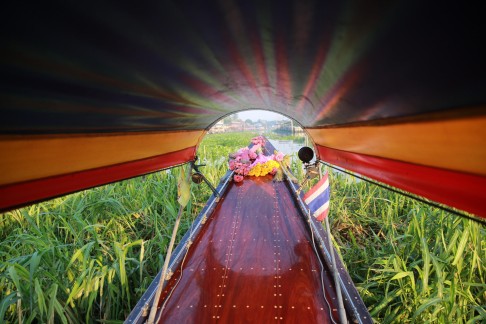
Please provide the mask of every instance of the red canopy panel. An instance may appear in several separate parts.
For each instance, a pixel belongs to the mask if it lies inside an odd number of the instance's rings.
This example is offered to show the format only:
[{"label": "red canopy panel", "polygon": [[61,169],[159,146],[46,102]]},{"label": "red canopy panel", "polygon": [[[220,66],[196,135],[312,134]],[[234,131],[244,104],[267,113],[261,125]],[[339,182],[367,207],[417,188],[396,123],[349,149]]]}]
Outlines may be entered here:
[{"label": "red canopy panel", "polygon": [[370,156],[337,150],[317,145],[318,151],[321,159],[333,164],[358,173],[395,187],[443,204],[457,208],[482,217],[486,217],[486,208],[485,204],[486,198],[486,177],[470,174],[423,166]]},{"label": "red canopy panel", "polygon": [[0,210],[7,210],[27,204],[92,187],[129,178],[175,166],[194,159],[197,144],[205,132],[201,131],[173,131],[171,132],[145,132],[71,135],[48,135],[6,136],[0,137],[0,151],[4,154],[0,162]]},{"label": "red canopy panel", "polygon": [[20,207],[29,203],[38,202],[65,194],[113,182],[122,180],[172,167],[176,165],[181,164],[193,159],[195,148],[193,147],[182,150],[140,160],[104,167],[67,174],[7,185],[0,187],[0,211]]},{"label": "red canopy panel", "polygon": [[451,119],[435,120],[431,118],[412,121],[408,120],[385,124],[375,124],[359,125],[352,127],[320,128],[306,129],[314,140],[320,159],[387,184],[429,199],[479,216],[486,217],[486,167],[486,116],[462,117],[455,116]]}]

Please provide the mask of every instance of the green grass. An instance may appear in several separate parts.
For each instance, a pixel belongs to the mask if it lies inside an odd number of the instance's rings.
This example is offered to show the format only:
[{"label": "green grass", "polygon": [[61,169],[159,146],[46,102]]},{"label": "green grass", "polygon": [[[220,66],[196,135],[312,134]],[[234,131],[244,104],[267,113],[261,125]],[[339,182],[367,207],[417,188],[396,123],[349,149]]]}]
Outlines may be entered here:
[{"label": "green grass", "polygon": [[[164,251],[171,234],[171,223],[177,212],[175,204],[177,171],[171,170],[78,193],[1,215],[2,224],[0,250],[0,289],[1,293],[0,318],[14,323],[20,315],[25,322],[90,322],[92,318],[103,319],[121,319],[125,317],[140,295],[148,286],[162,264]],[[182,231],[187,228],[191,220],[186,218]]]},{"label": "green grass", "polygon": [[[178,208],[176,191],[179,168],[169,170],[81,192],[0,215],[0,322],[51,323],[122,322],[146,289],[162,265]],[[486,288],[485,271],[486,250],[485,229],[474,222],[461,219],[365,182],[357,182],[345,176],[331,172],[332,189],[331,218],[335,241],[352,277],[375,320],[386,323],[397,322],[470,323],[486,321]],[[207,163],[201,169],[215,186],[227,169],[227,154],[247,144],[255,134],[228,133],[207,136],[198,149],[199,163]],[[178,241],[211,194],[209,187],[192,185],[192,198],[181,224]],[[303,177],[300,162],[293,162],[293,168],[299,177]]]}]

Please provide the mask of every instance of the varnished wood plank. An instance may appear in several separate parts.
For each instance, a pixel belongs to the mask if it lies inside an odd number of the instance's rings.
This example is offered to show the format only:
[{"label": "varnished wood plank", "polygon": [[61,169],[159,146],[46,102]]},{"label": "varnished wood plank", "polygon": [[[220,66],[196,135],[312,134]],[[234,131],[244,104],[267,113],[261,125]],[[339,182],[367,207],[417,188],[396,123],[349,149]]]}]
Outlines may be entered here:
[{"label": "varnished wood plank", "polygon": [[[310,236],[288,189],[284,183],[274,183],[270,177],[255,178],[251,177],[240,184],[232,184],[221,202],[189,251],[183,266],[182,278],[178,272],[173,276],[163,293],[161,303],[166,303],[159,321],[165,323],[211,323],[216,321],[238,323],[300,322],[329,323],[329,308],[324,298],[321,286],[320,265],[310,242]],[[327,300],[334,305],[335,297],[330,275],[326,273],[324,280]],[[332,306],[334,320],[338,317],[335,306]]]}]

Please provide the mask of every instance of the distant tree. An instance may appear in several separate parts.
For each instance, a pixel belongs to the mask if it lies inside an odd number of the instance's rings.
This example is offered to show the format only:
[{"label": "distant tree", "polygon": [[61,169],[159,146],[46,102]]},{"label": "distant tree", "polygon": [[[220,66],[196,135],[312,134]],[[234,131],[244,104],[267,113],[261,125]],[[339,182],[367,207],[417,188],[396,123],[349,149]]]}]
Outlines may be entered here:
[{"label": "distant tree", "polygon": [[250,119],[246,119],[245,122],[247,124],[253,125],[253,121]]},{"label": "distant tree", "polygon": [[231,122],[239,120],[238,115],[239,114],[232,114],[228,116],[223,119],[224,124],[231,124]]}]

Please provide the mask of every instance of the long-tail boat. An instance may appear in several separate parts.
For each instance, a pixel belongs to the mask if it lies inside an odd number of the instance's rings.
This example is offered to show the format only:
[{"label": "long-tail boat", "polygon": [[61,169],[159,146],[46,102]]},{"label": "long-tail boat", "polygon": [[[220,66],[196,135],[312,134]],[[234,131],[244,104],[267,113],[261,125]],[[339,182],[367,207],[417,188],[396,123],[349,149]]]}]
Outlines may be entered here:
[{"label": "long-tail boat", "polygon": [[[241,183],[231,181],[234,172],[228,171],[192,226],[176,249],[164,280],[159,278],[165,275],[161,271],[128,317],[125,323],[144,323],[152,306],[157,308],[157,321],[167,323],[201,323],[219,321],[223,323],[259,323],[280,322],[295,323],[301,321],[308,323],[344,323],[338,313],[338,301],[332,275],[332,262],[327,233],[323,231],[321,224],[308,214],[308,209],[302,199],[295,184],[287,177],[285,182],[274,181],[273,176],[251,177]],[[341,260],[337,259],[337,270],[348,316],[354,323],[372,323],[371,317]],[[165,285],[158,301],[155,292],[159,285]],[[265,146],[265,152],[274,152],[275,148],[268,141]]]},{"label": "long-tail boat", "polygon": [[[419,0],[398,0],[389,2],[300,0],[266,1],[53,2],[53,1],[9,2],[2,6],[2,48],[0,56],[0,210],[4,211],[85,189],[138,176],[194,161],[198,144],[213,124],[231,114],[249,109],[264,109],[288,116],[303,128],[314,144],[318,159],[484,223],[486,217],[486,54],[482,45],[482,12],[468,2],[434,3]],[[203,254],[187,254],[186,266],[201,263],[221,264],[203,271],[220,271],[229,280],[251,282],[252,272],[244,267],[231,265],[219,253],[223,248],[209,236],[201,235],[201,243],[212,247]],[[289,240],[297,238],[306,244],[294,246],[290,259],[274,259],[283,271],[319,272],[318,260],[326,259],[326,253],[309,250],[309,233],[302,228],[299,233],[278,233]],[[307,296],[298,291],[312,292],[322,297],[322,284],[303,276],[306,286],[289,287],[276,281],[275,294],[286,294],[288,304],[273,303],[277,319],[288,317],[293,307],[305,307]],[[244,189],[257,182],[251,180],[239,187],[231,183],[205,232],[219,238],[219,232],[208,230],[230,220],[224,211],[243,217],[242,206],[231,207],[231,196],[253,191]],[[262,181],[255,187],[270,198],[261,203],[269,216],[291,204],[289,193],[281,189],[285,185]],[[193,300],[175,295],[168,299],[168,310],[162,316],[176,316],[177,307],[219,307],[219,301],[233,296],[222,283],[220,300]],[[234,304],[244,314],[266,313],[271,303]],[[306,316],[315,316],[322,306],[322,318],[333,317],[332,295],[326,297],[332,307],[329,316],[321,298]],[[187,282],[184,275],[174,293],[201,282],[196,273],[193,281]],[[240,287],[246,296],[248,287],[257,297],[263,293],[259,285],[250,283]],[[255,245],[254,258],[274,246]],[[223,318],[231,313],[213,309],[209,314]],[[288,223],[301,216],[295,210],[286,220]],[[236,248],[229,253],[240,253],[240,245],[224,244]],[[289,270],[294,261],[302,267]],[[250,245],[254,236],[243,237]],[[264,240],[275,240],[274,236],[263,237]],[[198,294],[194,285],[190,293]]]}]

